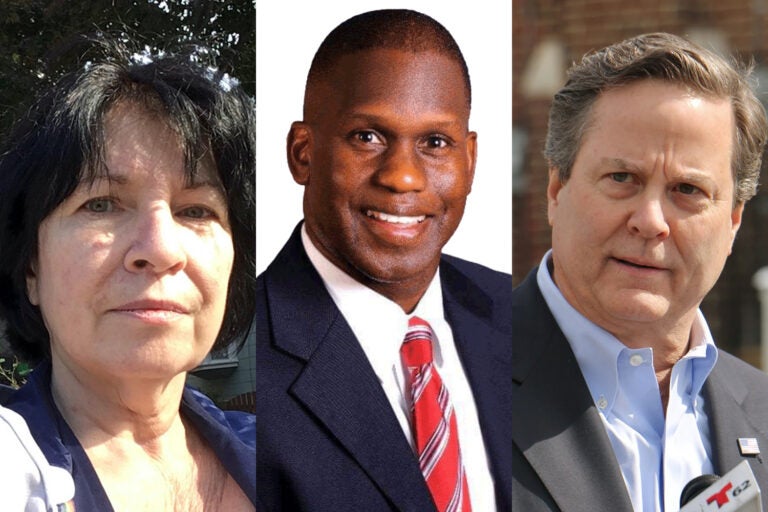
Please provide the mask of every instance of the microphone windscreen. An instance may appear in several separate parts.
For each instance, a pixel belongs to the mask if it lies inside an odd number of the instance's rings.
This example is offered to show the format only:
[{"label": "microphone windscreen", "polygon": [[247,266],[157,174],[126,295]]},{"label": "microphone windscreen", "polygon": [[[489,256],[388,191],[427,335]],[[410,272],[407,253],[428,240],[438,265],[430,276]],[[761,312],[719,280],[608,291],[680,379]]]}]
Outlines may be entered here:
[{"label": "microphone windscreen", "polygon": [[717,481],[720,477],[716,475],[706,474],[694,478],[686,484],[681,494],[680,503],[680,507],[682,507],[702,492],[711,485]]}]

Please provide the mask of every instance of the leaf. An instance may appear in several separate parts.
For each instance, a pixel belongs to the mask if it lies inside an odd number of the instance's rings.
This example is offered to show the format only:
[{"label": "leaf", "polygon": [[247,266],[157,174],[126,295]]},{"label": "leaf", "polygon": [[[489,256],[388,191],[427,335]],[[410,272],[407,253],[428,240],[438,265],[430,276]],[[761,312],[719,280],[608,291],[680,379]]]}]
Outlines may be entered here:
[{"label": "leaf", "polygon": [[17,374],[21,377],[24,377],[30,374],[32,370],[28,363],[24,362],[21,362],[17,365],[16,370]]}]

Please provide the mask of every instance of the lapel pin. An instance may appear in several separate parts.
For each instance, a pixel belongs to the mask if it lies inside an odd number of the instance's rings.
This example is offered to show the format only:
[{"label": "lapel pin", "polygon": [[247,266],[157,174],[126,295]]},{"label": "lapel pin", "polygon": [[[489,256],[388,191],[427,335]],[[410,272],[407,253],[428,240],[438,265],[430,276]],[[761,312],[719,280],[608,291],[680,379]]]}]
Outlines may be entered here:
[{"label": "lapel pin", "polygon": [[738,438],[738,443],[740,452],[742,456],[751,455],[759,455],[760,451],[758,443],[756,438]]}]

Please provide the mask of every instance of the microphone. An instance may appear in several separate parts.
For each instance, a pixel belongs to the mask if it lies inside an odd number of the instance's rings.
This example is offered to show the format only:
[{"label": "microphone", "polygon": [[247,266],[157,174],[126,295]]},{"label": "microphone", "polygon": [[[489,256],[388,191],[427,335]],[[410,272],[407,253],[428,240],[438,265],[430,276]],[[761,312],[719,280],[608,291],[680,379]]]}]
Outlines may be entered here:
[{"label": "microphone", "polygon": [[686,485],[681,495],[681,507],[680,512],[706,512],[710,511],[725,512],[763,512],[760,491],[755,477],[748,462],[744,460],[721,478],[714,475],[703,475],[695,478]]},{"label": "microphone", "polygon": [[705,474],[697,477],[688,482],[681,493],[680,502],[680,507],[682,507],[704,491],[706,489],[719,480],[721,476],[710,474]]}]

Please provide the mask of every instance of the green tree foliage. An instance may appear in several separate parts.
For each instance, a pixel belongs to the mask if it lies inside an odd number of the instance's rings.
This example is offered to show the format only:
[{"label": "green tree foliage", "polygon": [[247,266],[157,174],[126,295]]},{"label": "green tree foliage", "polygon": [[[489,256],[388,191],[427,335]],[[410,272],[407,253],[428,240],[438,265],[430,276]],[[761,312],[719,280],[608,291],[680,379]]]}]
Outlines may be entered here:
[{"label": "green tree foliage", "polygon": [[94,35],[101,32],[128,36],[153,50],[186,43],[201,43],[211,49],[210,55],[211,63],[236,77],[252,96],[255,92],[255,0],[104,0],[96,1],[74,0],[1,0],[0,5],[0,133],[5,133],[13,122],[30,104],[37,91],[53,82],[63,72],[81,64],[78,51],[83,35]]},{"label": "green tree foliage", "polygon": [[[103,32],[118,38],[127,36],[138,43],[137,50],[146,48],[151,52],[191,44],[199,44],[209,49],[205,61],[236,77],[251,96],[255,96],[255,0],[21,0],[0,0],[0,138],[7,133],[15,121],[23,115],[39,92],[57,80],[62,73],[76,69],[87,61],[83,36],[93,37]],[[16,359],[0,334],[0,383],[18,386],[31,370],[27,362]]]}]

